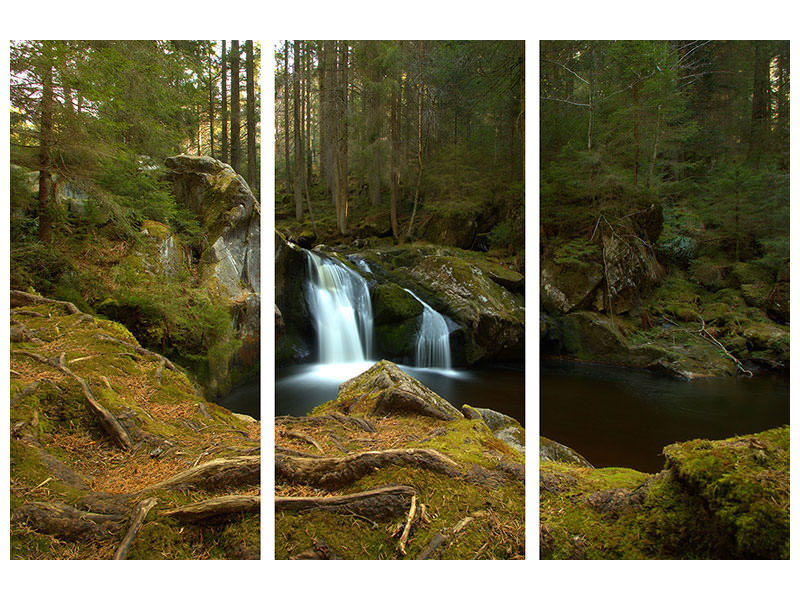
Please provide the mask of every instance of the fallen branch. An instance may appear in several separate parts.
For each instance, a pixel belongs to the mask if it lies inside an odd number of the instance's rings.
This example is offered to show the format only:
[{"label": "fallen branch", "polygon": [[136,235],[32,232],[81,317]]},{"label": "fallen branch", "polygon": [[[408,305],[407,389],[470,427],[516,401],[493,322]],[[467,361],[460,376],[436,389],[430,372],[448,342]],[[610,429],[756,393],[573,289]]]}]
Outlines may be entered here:
[{"label": "fallen branch", "polygon": [[456,477],[460,474],[457,463],[445,455],[433,449],[392,449],[380,451],[370,451],[339,457],[324,457],[316,458],[298,457],[275,453],[275,472],[276,480],[333,488],[341,487],[359,479],[386,465],[401,465],[406,464]]},{"label": "fallen branch", "polygon": [[136,507],[133,512],[128,530],[125,537],[118,548],[114,556],[114,560],[125,560],[134,538],[144,520],[151,509],[158,501],[154,498],[149,498],[140,502]]},{"label": "fallen branch", "polygon": [[229,495],[209,499],[163,511],[159,514],[178,519],[182,521],[192,522],[244,513],[260,513],[260,496]]},{"label": "fallen branch", "polygon": [[752,378],[753,373],[745,368],[740,361],[729,352],[721,342],[720,342],[706,329],[704,320],[700,315],[701,327],[698,331],[699,334],[717,345],[735,364],[737,368],[737,372],[741,372]]},{"label": "fallen branch", "polygon": [[416,496],[412,496],[408,515],[398,546],[398,550],[402,555],[406,555],[406,546],[416,511]]}]

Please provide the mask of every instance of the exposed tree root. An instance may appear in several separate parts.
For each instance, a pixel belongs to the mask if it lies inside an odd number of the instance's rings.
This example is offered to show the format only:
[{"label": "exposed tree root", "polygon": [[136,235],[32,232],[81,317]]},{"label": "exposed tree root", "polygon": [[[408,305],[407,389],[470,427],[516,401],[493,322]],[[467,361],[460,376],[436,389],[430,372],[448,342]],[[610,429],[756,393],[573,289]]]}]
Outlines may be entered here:
[{"label": "exposed tree root", "polygon": [[166,516],[173,517],[182,521],[193,522],[220,517],[224,517],[244,513],[260,513],[260,496],[229,495],[209,499],[163,511],[159,514]]},{"label": "exposed tree root", "polygon": [[103,334],[95,334],[94,337],[99,340],[112,342],[121,345],[134,351],[142,355],[156,358],[163,363],[165,367],[173,371],[178,371],[176,366],[164,356],[137,345],[124,341],[114,337]]},{"label": "exposed tree root", "polygon": [[122,560],[126,559],[129,550],[135,536],[148,513],[157,502],[156,498],[148,498],[140,502],[134,510],[127,533],[114,555],[114,560]]},{"label": "exposed tree root", "polygon": [[57,359],[48,359],[38,354],[22,351],[16,351],[15,354],[23,355],[48,365],[75,379],[78,383],[82,390],[88,406],[90,410],[100,422],[101,426],[111,438],[113,442],[123,450],[127,450],[132,446],[129,434],[113,414],[98,401],[88,384],[64,365],[63,354]]},{"label": "exposed tree root", "polygon": [[42,533],[55,536],[67,540],[90,540],[99,541],[113,539],[122,531],[124,516],[119,514],[109,515],[81,511],[63,503],[53,503],[31,502],[23,505],[12,512],[12,523],[25,523],[30,527]]},{"label": "exposed tree root", "polygon": [[279,446],[275,446],[275,453],[301,457],[316,458],[320,458],[316,455],[296,450],[290,448]]},{"label": "exposed tree root", "polygon": [[332,419],[347,428],[355,428],[372,433],[376,432],[375,426],[368,420],[356,417],[349,416],[339,413],[330,413],[332,414],[297,417],[289,416],[279,416],[275,418],[275,423],[284,425],[293,424],[299,424],[315,426],[320,426],[328,424]]},{"label": "exposed tree root", "polygon": [[342,457],[309,458],[275,454],[275,479],[329,488],[338,488],[353,482],[382,467],[392,464],[396,465],[407,464],[452,476],[459,476],[458,465],[450,458],[433,449],[392,449],[381,451],[369,451]]},{"label": "exposed tree root", "polygon": [[283,430],[280,434],[286,437],[301,440],[315,447],[320,453],[324,454],[324,451],[322,447],[314,438],[309,435],[298,432],[295,432],[287,430]]},{"label": "exposed tree root", "polygon": [[398,545],[398,550],[402,555],[406,555],[406,546],[416,511],[416,496],[412,496],[407,519],[400,539]]},{"label": "exposed tree root", "polygon": [[260,456],[239,456],[239,457],[215,459],[186,470],[147,488],[140,493],[148,492],[152,490],[165,488],[192,487],[207,489],[220,488],[259,483],[260,479]]},{"label": "exposed tree root", "polygon": [[17,308],[34,304],[52,304],[63,307],[68,314],[78,314],[82,312],[72,303],[68,302],[55,300],[16,290],[10,290],[10,308]]},{"label": "exposed tree root", "polygon": [[341,496],[319,497],[275,497],[275,511],[297,511],[324,510],[355,515],[376,521],[385,521],[390,520],[406,512],[409,500],[415,496],[417,492],[411,486],[386,486],[375,488],[362,492]]}]

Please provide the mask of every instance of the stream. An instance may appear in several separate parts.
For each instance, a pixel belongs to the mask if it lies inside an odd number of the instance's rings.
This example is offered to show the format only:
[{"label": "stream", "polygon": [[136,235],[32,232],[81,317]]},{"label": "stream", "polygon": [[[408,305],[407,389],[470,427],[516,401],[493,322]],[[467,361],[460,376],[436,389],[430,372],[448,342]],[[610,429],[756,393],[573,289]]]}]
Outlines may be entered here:
[{"label": "stream", "polygon": [[690,382],[658,376],[645,370],[543,359],[540,374],[540,434],[573,448],[596,467],[623,466],[654,474],[664,467],[663,447],[675,442],[699,438],[718,439],[757,432],[789,423],[789,376],[781,373],[744,378],[707,379]]},{"label": "stream", "polygon": [[[524,427],[524,369],[522,364],[485,366],[460,369],[441,369],[421,368],[398,365],[401,369],[427,386],[458,408],[465,404],[480,408],[490,408],[516,418]],[[276,415],[303,416],[320,404],[336,398],[339,384],[369,368],[374,362],[363,363],[300,365],[277,370],[275,378]]]}]

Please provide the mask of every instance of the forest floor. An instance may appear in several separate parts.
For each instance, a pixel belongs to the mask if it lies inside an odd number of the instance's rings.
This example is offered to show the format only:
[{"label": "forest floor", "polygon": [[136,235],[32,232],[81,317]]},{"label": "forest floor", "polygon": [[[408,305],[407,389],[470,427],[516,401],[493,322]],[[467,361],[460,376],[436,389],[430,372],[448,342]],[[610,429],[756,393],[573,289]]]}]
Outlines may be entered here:
[{"label": "forest floor", "polygon": [[54,301],[30,294],[11,292],[11,557],[18,559],[109,559],[120,553],[132,559],[166,559],[259,558],[260,539],[260,423],[204,401],[182,370],[164,357],[142,348],[134,336],[118,323],[83,313],[70,303]]},{"label": "forest floor", "polygon": [[513,447],[493,434],[484,420],[465,418],[450,405],[448,419],[421,413],[407,406],[381,409],[399,397],[443,401],[399,370],[391,363],[383,361],[340,387],[339,398],[317,408],[307,417],[277,417],[275,421],[276,465],[276,558],[347,559],[524,559],[525,545],[524,447]]}]

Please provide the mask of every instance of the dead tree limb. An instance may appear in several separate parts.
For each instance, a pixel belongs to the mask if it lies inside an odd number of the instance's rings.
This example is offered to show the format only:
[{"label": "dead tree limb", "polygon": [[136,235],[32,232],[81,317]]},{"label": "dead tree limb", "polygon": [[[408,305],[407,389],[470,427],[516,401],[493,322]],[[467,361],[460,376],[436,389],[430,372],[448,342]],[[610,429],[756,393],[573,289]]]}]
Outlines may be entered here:
[{"label": "dead tree limb", "polygon": [[275,479],[295,483],[301,483],[328,488],[338,488],[357,480],[379,468],[389,465],[401,465],[406,464],[453,476],[461,475],[457,463],[445,455],[433,449],[392,449],[380,451],[370,451],[339,457],[309,458],[275,454]]},{"label": "dead tree limb", "polygon": [[700,316],[701,327],[698,331],[699,334],[713,343],[721,349],[727,357],[728,357],[733,361],[737,368],[737,372],[741,372],[750,377],[754,376],[752,372],[744,367],[740,361],[729,352],[721,342],[720,342],[706,329],[704,319]]},{"label": "dead tree limb", "polygon": [[131,545],[135,536],[152,507],[157,503],[157,499],[153,498],[148,498],[138,503],[133,512],[130,522],[129,528],[123,540],[114,555],[114,560],[125,560]]},{"label": "dead tree limb", "polygon": [[194,522],[219,517],[223,517],[243,513],[260,513],[260,496],[228,495],[213,498],[163,511],[159,514],[183,521]]},{"label": "dead tree limb", "polygon": [[406,546],[416,511],[416,496],[412,496],[407,519],[400,539],[398,545],[398,550],[402,555],[406,555]]},{"label": "dead tree limb", "polygon": [[275,511],[300,511],[323,510],[354,515],[378,521],[385,521],[390,520],[406,512],[409,500],[417,494],[416,489],[403,485],[396,486],[384,486],[357,493],[339,496],[317,497],[275,497]]},{"label": "dead tree limb", "polygon": [[36,531],[67,540],[92,540],[99,541],[111,539],[117,536],[121,530],[124,517],[118,514],[109,515],[82,511],[63,503],[53,503],[29,502],[12,511],[12,523],[24,523]]}]

